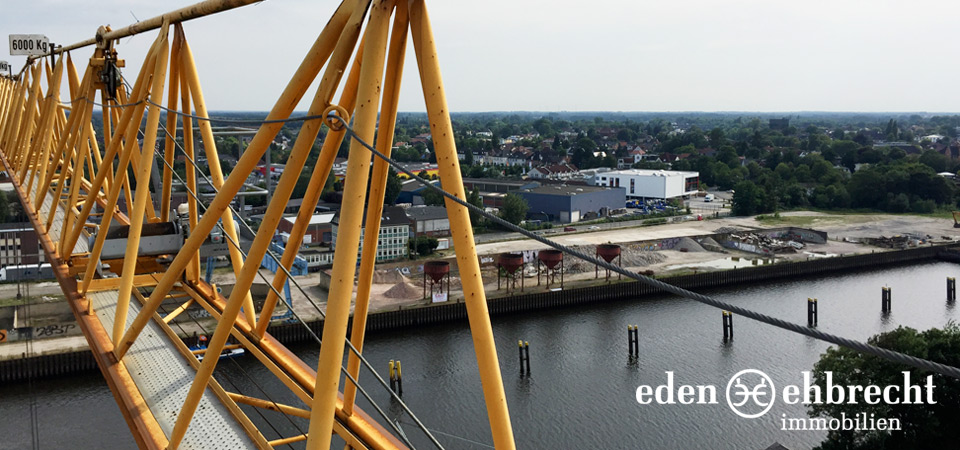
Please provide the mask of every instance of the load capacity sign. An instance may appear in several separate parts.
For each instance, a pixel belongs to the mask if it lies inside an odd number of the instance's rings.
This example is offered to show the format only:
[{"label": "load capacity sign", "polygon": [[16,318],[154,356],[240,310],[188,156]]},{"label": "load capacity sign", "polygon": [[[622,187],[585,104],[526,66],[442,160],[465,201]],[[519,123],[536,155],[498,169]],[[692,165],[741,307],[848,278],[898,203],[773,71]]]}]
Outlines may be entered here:
[{"label": "load capacity sign", "polygon": [[10,54],[14,56],[19,55],[34,56],[45,55],[49,53],[49,40],[46,36],[39,34],[9,34]]}]

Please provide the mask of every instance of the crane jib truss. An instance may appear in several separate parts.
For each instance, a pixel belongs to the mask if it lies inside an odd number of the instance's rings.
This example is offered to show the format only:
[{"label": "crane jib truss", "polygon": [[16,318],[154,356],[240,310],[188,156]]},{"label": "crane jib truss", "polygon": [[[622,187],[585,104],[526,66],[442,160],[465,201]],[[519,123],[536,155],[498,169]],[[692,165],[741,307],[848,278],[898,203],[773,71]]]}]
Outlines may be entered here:
[{"label": "crane jib truss", "polygon": [[[254,0],[209,0],[117,30],[102,26],[92,39],[54,49],[48,57],[31,57],[19,76],[0,78],[0,161],[39,237],[46,255],[138,445],[144,448],[177,448],[182,445],[204,446],[204,439],[239,439],[243,447],[268,448],[305,440],[308,448],[329,448],[334,433],[354,449],[407,448],[411,442],[386,418],[386,426],[355,406],[357,395],[369,396],[359,383],[363,343],[388,167],[384,160],[373,161],[361,142],[376,142],[377,151],[389,156],[393,140],[401,78],[408,38],[412,41],[443,186],[460,200],[465,197],[431,24],[423,0],[343,0],[328,21],[228,177],[224,177],[196,65],[181,22],[251,4]],[[305,363],[266,332],[312,214],[346,131],[330,114],[353,123],[342,207],[317,371]],[[515,446],[467,208],[447,199],[447,207],[494,445],[508,450]],[[291,406],[225,389],[212,376],[219,358],[197,359],[169,326],[177,316],[191,306],[200,306],[217,320],[206,353],[218,355],[233,338],[302,403]],[[319,82],[263,220],[248,251],[242,251],[230,204],[317,77]],[[323,126],[328,128],[293,228],[264,304],[258,312],[249,291],[270,245],[292,191]],[[144,250],[153,239],[171,237],[160,224],[170,222],[175,158],[179,149],[185,158],[189,233],[174,256]],[[199,248],[214,227],[221,227],[230,246],[229,260],[237,283],[227,298],[201,278]],[[241,408],[240,404],[310,420],[308,432],[268,440]],[[119,69],[125,66],[117,47],[121,37],[159,30],[129,91]],[[194,132],[199,133],[215,195],[208,205],[199,203]],[[160,138],[163,144],[159,205],[151,198],[149,188]],[[72,54],[91,45],[95,47],[81,78]],[[202,432],[205,422],[225,420],[224,435]],[[100,136],[93,126],[94,106],[99,104],[104,126]],[[183,372],[187,382],[173,389],[167,376]],[[182,302],[163,317],[162,302]],[[354,280],[358,280],[355,313],[350,314]],[[118,253],[111,240],[119,236],[126,240]],[[64,78],[70,101],[59,98]],[[359,247],[365,204],[364,248]],[[341,370],[348,381],[340,389]],[[346,368],[340,365],[349,347]],[[158,357],[157,350],[177,357]]]}]

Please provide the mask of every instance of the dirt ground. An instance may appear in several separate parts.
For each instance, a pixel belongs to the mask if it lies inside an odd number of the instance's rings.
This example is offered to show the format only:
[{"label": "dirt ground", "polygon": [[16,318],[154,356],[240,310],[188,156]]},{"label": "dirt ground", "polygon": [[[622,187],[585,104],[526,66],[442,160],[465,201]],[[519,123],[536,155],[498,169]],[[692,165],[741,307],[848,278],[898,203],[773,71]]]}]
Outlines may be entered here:
[{"label": "dirt ground", "polygon": [[[908,234],[929,237],[937,241],[960,240],[960,229],[955,229],[949,219],[914,216],[874,214],[849,214],[837,215],[812,212],[783,213],[779,219],[758,221],[751,217],[725,218],[701,221],[696,220],[646,227],[625,226],[621,228],[553,235],[547,237],[592,255],[597,244],[610,243],[621,244],[623,251],[623,267],[633,271],[652,271],[656,275],[717,269],[733,260],[752,261],[759,256],[725,249],[721,252],[710,251],[698,245],[685,252],[677,250],[647,250],[639,248],[637,242],[670,238],[680,238],[713,234],[719,229],[735,229],[744,231],[791,226],[827,231],[830,240],[824,244],[809,244],[799,253],[776,256],[786,260],[800,260],[826,255],[843,255],[887,250],[847,241],[867,237],[893,236]],[[370,310],[374,312],[428,304],[430,300],[424,298],[422,273],[418,269],[423,260],[379,265],[371,291]],[[496,255],[505,252],[519,252],[545,249],[546,245],[527,239],[479,244],[475,248],[483,261],[482,272],[488,297],[506,295],[505,291],[497,288]],[[318,319],[325,313],[327,290],[319,286],[319,277],[312,274],[295,278],[300,287],[291,284],[291,294],[295,311],[306,320]],[[564,285],[596,282],[594,265],[568,257],[565,262]],[[523,282],[526,292],[546,288],[542,285],[538,287],[535,261],[526,265]],[[31,295],[61,295],[59,285],[53,281],[31,285]],[[451,300],[462,298],[455,260],[451,251],[446,260],[451,262]],[[213,282],[228,290],[235,280],[231,270],[222,270],[215,273]],[[0,299],[16,297],[16,284],[1,284]],[[257,278],[258,289],[265,292],[268,288],[264,279],[272,281],[274,274],[262,269],[263,278]],[[407,267],[411,275],[403,275],[396,269]],[[285,313],[285,307],[278,306],[276,314]]]},{"label": "dirt ground", "polygon": [[[824,244],[808,244],[798,253],[776,255],[777,260],[802,260],[825,256],[844,255],[889,250],[848,241],[866,237],[894,236],[906,234],[929,237],[937,241],[960,240],[960,229],[954,229],[951,220],[927,217],[877,214],[859,215],[837,215],[813,212],[782,213],[780,219],[759,221],[752,218],[725,218],[703,221],[690,221],[646,227],[631,227],[546,236],[564,245],[572,246],[593,256],[594,245],[605,243],[621,244],[623,251],[623,267],[632,271],[651,271],[658,275],[718,270],[728,264],[740,265],[765,262],[763,256],[727,249],[710,251],[700,246],[683,251],[675,250],[641,250],[636,242],[676,237],[680,238],[713,234],[719,229],[736,229],[745,231],[794,226],[828,232],[828,242]],[[371,289],[370,311],[388,310],[430,303],[424,298],[422,276],[416,269],[423,261],[384,264],[378,273]],[[496,256],[504,252],[519,252],[545,249],[547,245],[528,239],[478,244],[477,251],[483,261],[482,272],[488,297],[505,295],[506,280],[502,280],[501,290],[497,288]],[[569,257],[565,262],[564,285],[597,282],[594,265]],[[531,292],[545,288],[545,274],[541,274],[541,286],[537,285],[536,263],[527,262],[523,278],[524,291]],[[451,262],[451,299],[462,298],[454,258],[449,254],[446,260]],[[411,276],[403,276],[396,270],[405,266],[410,269]],[[405,295],[384,295],[392,289]],[[397,288],[398,282],[406,285]]]}]

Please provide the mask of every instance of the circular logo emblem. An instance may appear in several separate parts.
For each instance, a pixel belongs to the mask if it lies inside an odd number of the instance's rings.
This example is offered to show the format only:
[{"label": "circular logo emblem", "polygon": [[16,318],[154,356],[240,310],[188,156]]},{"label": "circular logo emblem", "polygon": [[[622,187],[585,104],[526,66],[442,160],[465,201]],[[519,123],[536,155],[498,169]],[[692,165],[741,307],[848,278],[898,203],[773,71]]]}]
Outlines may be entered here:
[{"label": "circular logo emblem", "polygon": [[726,387],[726,400],[731,410],[741,417],[749,419],[757,418],[767,413],[773,407],[776,392],[771,378],[762,371],[754,369],[745,369],[732,376]]}]

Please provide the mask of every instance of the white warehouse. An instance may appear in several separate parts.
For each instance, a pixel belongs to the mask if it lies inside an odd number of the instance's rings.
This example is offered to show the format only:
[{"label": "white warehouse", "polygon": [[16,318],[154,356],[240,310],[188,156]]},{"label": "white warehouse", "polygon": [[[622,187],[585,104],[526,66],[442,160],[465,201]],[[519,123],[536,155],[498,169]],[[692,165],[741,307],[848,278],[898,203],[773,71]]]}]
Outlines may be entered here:
[{"label": "white warehouse", "polygon": [[699,188],[699,172],[630,169],[597,173],[594,178],[594,184],[598,186],[621,187],[625,188],[627,199],[667,199],[692,195],[696,194]]}]

